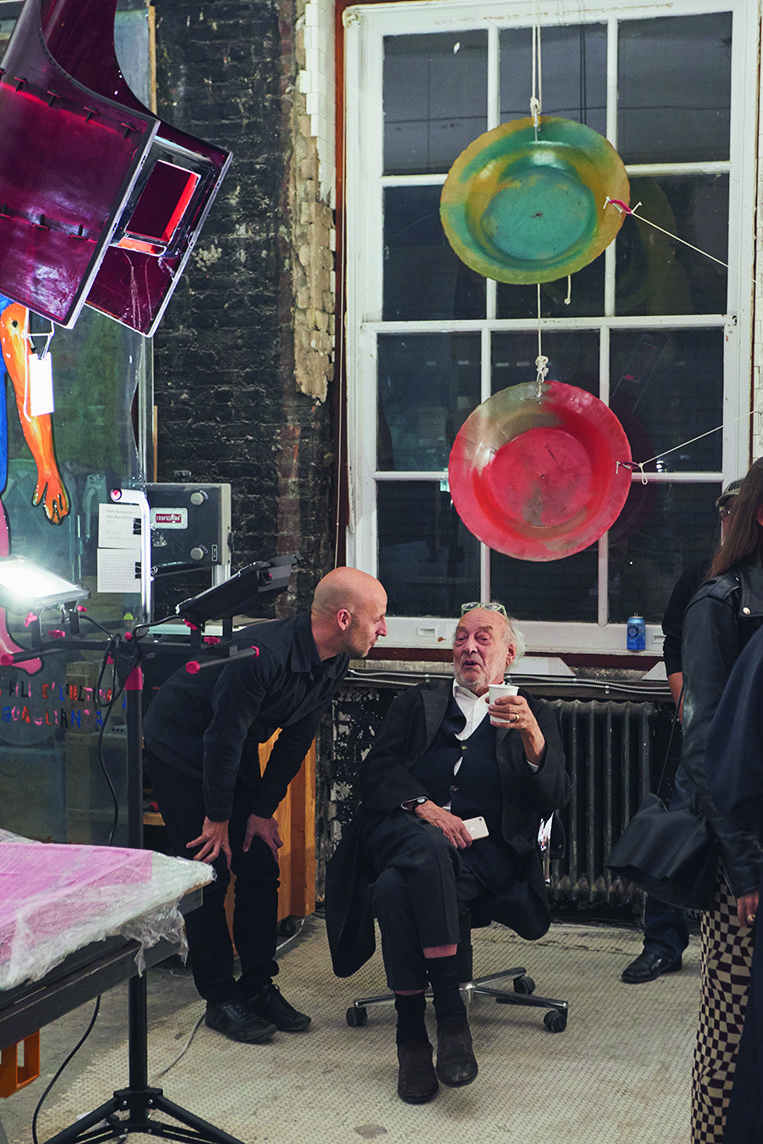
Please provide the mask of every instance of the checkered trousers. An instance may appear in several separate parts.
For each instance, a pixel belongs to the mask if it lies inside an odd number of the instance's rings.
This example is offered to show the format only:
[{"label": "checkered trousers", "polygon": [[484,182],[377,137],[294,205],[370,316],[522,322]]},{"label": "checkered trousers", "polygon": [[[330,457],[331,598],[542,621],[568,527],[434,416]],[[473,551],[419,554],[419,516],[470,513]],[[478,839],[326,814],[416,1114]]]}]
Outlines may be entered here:
[{"label": "checkered trousers", "polygon": [[722,1144],[726,1115],[746,1006],[752,954],[752,929],[739,925],[736,915],[736,901],[720,872],[713,909],[703,914],[701,928],[701,992],[699,1022],[692,1072],[692,1144]]}]

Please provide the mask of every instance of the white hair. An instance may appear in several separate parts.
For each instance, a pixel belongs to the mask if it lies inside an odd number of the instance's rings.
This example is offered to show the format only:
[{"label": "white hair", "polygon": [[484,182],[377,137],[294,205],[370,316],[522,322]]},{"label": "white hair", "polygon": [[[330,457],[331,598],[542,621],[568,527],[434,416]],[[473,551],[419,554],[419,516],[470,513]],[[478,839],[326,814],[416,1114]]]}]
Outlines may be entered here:
[{"label": "white hair", "polygon": [[516,650],[515,655],[516,662],[525,654],[526,648],[526,642],[524,636],[518,627],[515,619],[507,614],[506,619],[508,642],[514,644]]}]

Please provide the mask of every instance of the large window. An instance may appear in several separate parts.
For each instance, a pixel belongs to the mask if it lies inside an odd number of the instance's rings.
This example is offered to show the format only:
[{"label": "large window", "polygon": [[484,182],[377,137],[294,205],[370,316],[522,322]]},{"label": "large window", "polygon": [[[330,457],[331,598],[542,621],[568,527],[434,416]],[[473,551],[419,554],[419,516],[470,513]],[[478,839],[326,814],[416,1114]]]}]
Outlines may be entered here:
[{"label": "large window", "polygon": [[[463,600],[498,598],[521,620],[532,650],[624,650],[626,617],[639,612],[650,623],[648,649],[661,648],[658,625],[672,586],[683,568],[708,557],[716,539],[715,499],[724,481],[743,474],[747,467],[755,186],[755,117],[749,93],[756,91],[756,6],[737,0],[724,6],[680,0],[666,9],[628,0],[581,9],[545,3],[541,18],[542,112],[583,122],[608,138],[624,161],[641,219],[627,217],[614,244],[571,279],[542,284],[538,314],[537,288],[488,281],[463,264],[449,246],[439,219],[439,197],[449,168],[464,148],[482,132],[531,113],[534,2],[506,0],[500,4],[402,3],[360,6],[345,12],[347,343],[351,494],[348,538],[350,560],[381,578],[389,594],[391,640],[404,645],[437,643]],[[552,379],[588,390],[612,408],[629,437],[633,459],[645,463],[616,522],[596,545],[560,561],[526,562],[488,550],[467,529],[452,506],[448,484],[448,457],[457,431],[474,408],[500,389],[535,380],[539,330]]]}]

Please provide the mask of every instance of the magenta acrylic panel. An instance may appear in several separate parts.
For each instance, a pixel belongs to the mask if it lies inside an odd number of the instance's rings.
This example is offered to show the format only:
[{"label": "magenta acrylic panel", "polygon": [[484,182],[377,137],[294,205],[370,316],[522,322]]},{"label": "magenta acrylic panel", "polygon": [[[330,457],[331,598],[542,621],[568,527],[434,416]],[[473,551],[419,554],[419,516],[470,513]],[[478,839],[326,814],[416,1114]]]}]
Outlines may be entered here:
[{"label": "magenta acrylic panel", "polygon": [[64,326],[72,327],[85,303],[147,336],[153,334],[190,253],[231,158],[230,153],[167,125],[137,99],[121,74],[114,46],[115,0],[26,0],[4,57],[0,77],[0,292]]}]

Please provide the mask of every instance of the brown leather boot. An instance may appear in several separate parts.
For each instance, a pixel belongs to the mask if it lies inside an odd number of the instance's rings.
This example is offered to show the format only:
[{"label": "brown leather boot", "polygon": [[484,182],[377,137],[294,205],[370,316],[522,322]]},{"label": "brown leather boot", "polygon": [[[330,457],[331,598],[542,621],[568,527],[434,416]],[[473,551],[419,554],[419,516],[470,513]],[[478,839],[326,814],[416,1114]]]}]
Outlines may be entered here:
[{"label": "brown leather boot", "polygon": [[436,1075],[443,1084],[450,1087],[458,1087],[466,1085],[474,1081],[478,1073],[478,1066],[474,1055],[470,1030],[468,1021],[462,1018],[457,1017],[446,1020],[438,1025],[438,1047],[436,1069]]},{"label": "brown leather boot", "polygon": [[398,1082],[398,1094],[404,1102],[414,1104],[425,1103],[434,1097],[439,1087],[432,1060],[432,1045],[427,1041],[407,1041],[398,1044],[397,1049],[399,1065]]}]

